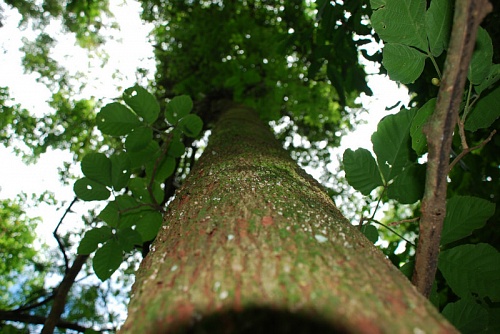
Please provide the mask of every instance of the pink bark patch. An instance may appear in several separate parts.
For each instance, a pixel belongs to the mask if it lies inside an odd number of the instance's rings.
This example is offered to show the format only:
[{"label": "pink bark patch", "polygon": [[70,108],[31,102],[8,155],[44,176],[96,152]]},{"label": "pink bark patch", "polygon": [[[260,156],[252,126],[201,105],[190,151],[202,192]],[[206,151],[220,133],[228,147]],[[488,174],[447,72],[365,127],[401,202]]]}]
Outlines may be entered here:
[{"label": "pink bark patch", "polygon": [[261,224],[266,227],[269,226],[273,225],[274,221],[273,223],[273,218],[270,216],[264,216],[262,219]]}]

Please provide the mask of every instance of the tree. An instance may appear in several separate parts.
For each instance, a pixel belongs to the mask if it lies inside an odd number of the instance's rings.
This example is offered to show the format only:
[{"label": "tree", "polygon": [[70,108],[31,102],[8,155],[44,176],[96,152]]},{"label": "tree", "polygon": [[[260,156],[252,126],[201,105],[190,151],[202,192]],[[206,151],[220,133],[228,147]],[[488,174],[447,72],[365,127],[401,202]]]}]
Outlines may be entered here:
[{"label": "tree", "polygon": [[[417,86],[434,76],[424,71],[425,59],[430,58],[438,71],[445,57],[435,50],[447,43],[447,34],[433,35],[436,21],[441,30],[451,29],[447,19],[452,7],[449,1],[433,0],[429,8],[424,1],[410,1],[407,14],[434,16],[429,29],[414,21],[418,39],[399,40],[389,30],[405,19],[391,15],[391,10],[401,13],[396,2],[371,2],[371,8],[361,1],[308,3],[275,1],[174,2],[142,1],[144,20],[156,23],[153,33],[158,63],[155,80],[151,85],[155,97],[138,85],[125,90],[120,102],[108,104],[94,117],[92,103],[85,99],[76,102],[66,97],[64,80],[53,97],[53,105],[64,106],[50,122],[42,122],[15,105],[5,108],[10,114],[5,138],[20,136],[38,155],[48,147],[69,147],[78,158],[95,148],[101,152],[86,154],[81,163],[84,176],[75,183],[75,192],[81,200],[108,200],[104,210],[91,218],[91,229],[87,231],[78,248],[79,258],[93,253],[93,270],[103,281],[122,265],[123,253],[131,254],[139,247],[146,256],[139,270],[124,331],[189,330],[215,327],[223,331],[272,329],[284,332],[290,330],[340,332],[438,330],[455,331],[338,211],[325,191],[290,160],[261,120],[279,122],[283,142],[299,164],[325,163],[328,148],[339,144],[339,135],[354,126],[355,98],[362,92],[369,93],[358,57],[362,45],[379,36],[386,42],[382,62],[391,76],[404,83],[416,81],[414,90],[424,103],[435,94]],[[344,160],[348,182],[367,196],[378,186],[383,186],[379,201],[396,200],[409,205],[421,198],[422,190],[414,186],[424,170],[414,161],[424,148],[414,146],[417,141],[407,125],[416,124],[415,110],[403,111],[381,122],[373,140],[377,161],[364,151],[346,152]],[[66,24],[89,48],[98,45],[99,12],[107,8],[93,5],[81,7],[72,4],[55,6],[51,14],[67,20]],[[49,55],[50,36],[42,35],[27,51],[26,63],[47,78],[65,74],[58,66],[40,66]],[[445,280],[461,298],[473,292],[490,299],[489,313],[473,310],[488,325],[496,311],[497,294],[494,289],[459,292],[449,277]],[[496,67],[490,65],[482,76],[470,82],[495,96]],[[203,155],[198,160],[196,139],[204,128],[213,130]],[[17,116],[29,120],[30,128],[41,128],[47,135],[42,140],[15,122]],[[83,133],[77,126],[60,133],[57,124],[82,120],[87,122]],[[73,20],[86,15],[95,27],[91,34],[79,33],[86,21]],[[34,4],[24,7],[25,16],[44,21]],[[61,314],[53,311],[43,329],[49,333]],[[105,136],[102,146],[96,145],[93,120]],[[307,139],[306,148],[291,145],[293,135]],[[399,60],[409,55],[417,66],[406,69]],[[377,239],[377,231],[362,223],[359,229]],[[71,119],[65,118],[63,110],[81,111]],[[396,138],[396,152],[382,144]],[[487,266],[498,256],[488,248]],[[370,16],[377,35],[373,35],[365,19]],[[68,139],[77,135],[86,143],[82,146]],[[436,253],[423,255],[429,262],[437,261]],[[380,61],[380,53],[370,56],[364,51],[364,57]],[[497,119],[492,111],[485,127]],[[321,156],[321,160],[310,159],[311,152]],[[424,274],[431,283],[435,273]],[[56,301],[66,296],[57,292]],[[387,137],[394,128],[396,137]],[[436,134],[426,138],[430,144]],[[453,294],[445,300],[451,305]],[[453,319],[453,310],[446,315]]]}]

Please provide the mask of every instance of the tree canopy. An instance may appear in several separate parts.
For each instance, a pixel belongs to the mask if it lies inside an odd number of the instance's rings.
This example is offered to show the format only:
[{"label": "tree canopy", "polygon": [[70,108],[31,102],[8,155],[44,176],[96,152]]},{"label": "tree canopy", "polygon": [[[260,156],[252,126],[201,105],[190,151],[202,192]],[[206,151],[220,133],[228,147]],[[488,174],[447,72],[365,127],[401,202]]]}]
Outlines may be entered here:
[{"label": "tree canopy", "polygon": [[[152,76],[145,67],[138,69],[137,84],[107,97],[84,96],[85,74],[73,74],[52,58],[51,51],[59,39],[46,28],[58,21],[63,34],[71,34],[90,57],[105,59],[109,37],[103,31],[128,24],[113,20],[108,1],[3,1],[0,8],[15,8],[21,15],[20,29],[29,25],[38,33],[33,40],[24,39],[22,66],[50,89],[49,112],[42,115],[17,103],[9,94],[9,87],[0,87],[0,142],[31,163],[51,148],[70,151],[74,162],[80,163],[83,175],[73,175],[67,161],[61,168],[61,182],[74,184],[75,200],[68,199],[67,214],[76,201],[99,201],[100,205],[83,216],[82,230],[56,236],[59,249],[32,250],[34,219],[23,214],[26,197],[16,200],[2,200],[0,242],[4,265],[0,270],[0,314],[0,328],[5,331],[29,330],[33,324],[43,324],[62,293],[56,289],[64,277],[78,274],[59,321],[60,331],[93,329],[113,331],[124,320],[109,306],[129,299],[122,287],[128,287],[139,262],[150,250],[169,204],[204,150],[221,103],[232,101],[257,110],[261,119],[275,126],[275,135],[300,166],[321,167],[338,158],[343,162],[335,176],[323,171],[321,178],[329,195],[345,204],[344,215],[360,217],[359,228],[408,278],[412,276],[417,252],[416,270],[432,284],[420,289],[418,277],[412,281],[451,322],[463,332],[497,332],[500,296],[498,285],[500,238],[498,202],[499,180],[498,102],[500,95],[500,43],[497,23],[500,9],[496,3],[489,14],[486,1],[472,23],[458,16],[466,4],[449,0],[373,1],[232,0],[224,1],[141,1],[141,19],[153,27],[150,36],[156,67]],[[339,146],[342,136],[356,127],[361,107],[358,96],[372,93],[366,82],[368,61],[376,64],[382,73],[409,88],[411,103],[383,119],[371,138],[373,149],[346,150],[342,157],[331,156],[332,149]],[[446,97],[444,87],[458,89],[446,104],[455,106],[453,123],[433,134],[432,124],[440,124],[439,111]],[[434,210],[446,214],[436,240],[427,237],[425,215]],[[472,45],[453,48],[452,32],[458,27],[474,27],[482,21],[480,29],[470,31]],[[439,200],[429,199],[437,186],[431,185],[431,165],[445,166],[435,181],[447,184]],[[452,82],[453,56],[470,48],[470,60]],[[452,152],[439,155],[433,152],[435,138],[449,138]],[[78,256],[83,266],[81,270],[71,265]],[[440,255],[427,253],[422,250],[434,247]],[[104,104],[101,98],[114,98],[112,103]],[[43,195],[34,201],[49,201]],[[384,47],[372,51],[373,44]]]}]

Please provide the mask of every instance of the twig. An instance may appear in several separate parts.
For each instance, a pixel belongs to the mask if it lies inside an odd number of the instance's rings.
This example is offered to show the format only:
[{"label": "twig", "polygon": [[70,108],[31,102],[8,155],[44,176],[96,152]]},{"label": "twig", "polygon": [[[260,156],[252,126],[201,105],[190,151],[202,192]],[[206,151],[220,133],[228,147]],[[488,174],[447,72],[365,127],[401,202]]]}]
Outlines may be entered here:
[{"label": "twig", "polygon": [[57,233],[59,228],[64,220],[67,214],[71,212],[71,209],[74,204],[78,201],[78,197],[77,199],[76,195],[70,204],[65,211],[59,222],[53,232],[53,236],[54,236],[63,255],[65,263],[65,272],[67,273],[69,269],[69,260],[66,253],[64,245],[59,237]]},{"label": "twig", "polygon": [[414,218],[408,219],[404,219],[402,220],[389,223],[388,226],[396,226],[404,223],[411,222],[415,222],[419,220],[420,218],[421,217],[416,217]]},{"label": "twig", "polygon": [[442,227],[446,212],[447,175],[449,168],[449,161],[453,132],[458,119],[458,113],[462,98],[470,61],[475,45],[477,30],[480,22],[493,8],[487,0],[457,0],[455,4],[455,10],[451,37],[441,84],[434,113],[424,128],[429,148],[425,191],[421,209],[422,213],[414,274],[412,280],[418,291],[427,297],[429,297],[437,268]]},{"label": "twig", "polygon": [[473,151],[482,147],[488,143],[496,133],[498,131],[494,130],[493,130],[487,138],[479,144],[471,148],[468,147],[468,145],[465,149],[464,148],[460,154],[458,154],[449,166],[448,174],[451,171],[455,165],[467,154]]}]

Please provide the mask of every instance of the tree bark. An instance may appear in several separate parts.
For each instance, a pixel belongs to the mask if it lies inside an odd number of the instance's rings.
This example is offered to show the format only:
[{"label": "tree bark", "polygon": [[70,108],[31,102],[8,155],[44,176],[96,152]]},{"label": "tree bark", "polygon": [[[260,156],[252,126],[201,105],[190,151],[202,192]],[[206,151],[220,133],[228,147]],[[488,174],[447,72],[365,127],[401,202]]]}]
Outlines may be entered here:
[{"label": "tree bark", "polygon": [[137,273],[128,310],[128,318],[120,333],[380,333],[453,333],[457,332],[389,261],[338,211],[333,202],[313,179],[299,168],[283,149],[268,127],[262,123],[255,112],[242,106],[228,105],[214,127],[208,146],[171,204],[165,218],[165,222],[148,255],[143,261]]}]

